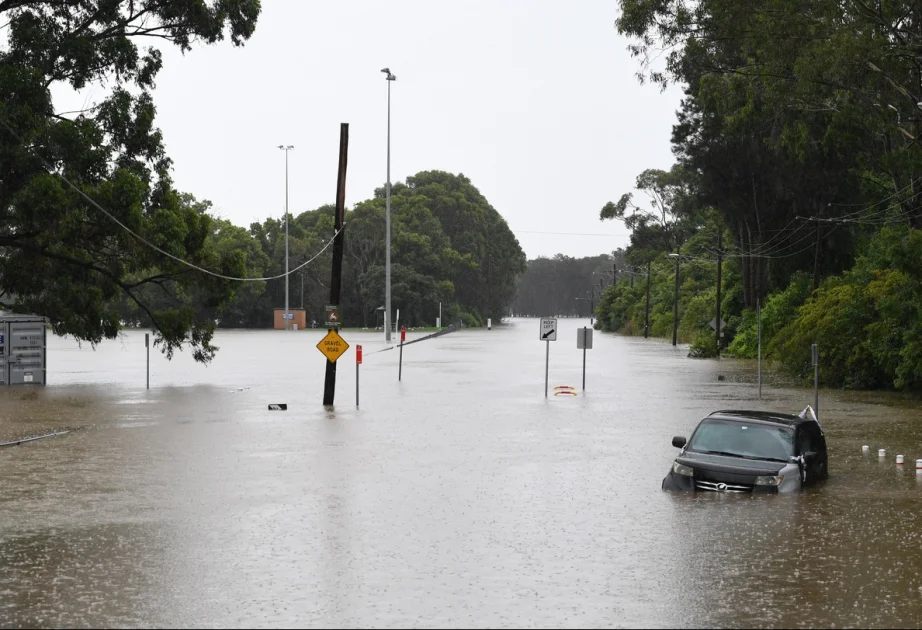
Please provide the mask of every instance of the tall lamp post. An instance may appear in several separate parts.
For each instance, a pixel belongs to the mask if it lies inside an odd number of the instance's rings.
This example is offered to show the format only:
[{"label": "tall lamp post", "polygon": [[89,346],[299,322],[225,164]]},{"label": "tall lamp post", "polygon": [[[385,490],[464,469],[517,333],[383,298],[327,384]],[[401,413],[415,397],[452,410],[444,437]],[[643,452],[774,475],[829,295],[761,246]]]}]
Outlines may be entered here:
[{"label": "tall lamp post", "polygon": [[285,310],[284,314],[285,324],[285,330],[290,330],[289,319],[289,224],[288,201],[288,152],[294,148],[293,145],[280,145],[277,147],[285,152]]},{"label": "tall lamp post", "polygon": [[389,343],[391,339],[391,227],[390,204],[391,189],[390,176],[390,96],[391,82],[396,81],[396,76],[392,74],[389,68],[384,68],[380,71],[386,74],[387,88],[387,170],[386,193],[386,288],[384,321],[385,331],[385,341]]}]

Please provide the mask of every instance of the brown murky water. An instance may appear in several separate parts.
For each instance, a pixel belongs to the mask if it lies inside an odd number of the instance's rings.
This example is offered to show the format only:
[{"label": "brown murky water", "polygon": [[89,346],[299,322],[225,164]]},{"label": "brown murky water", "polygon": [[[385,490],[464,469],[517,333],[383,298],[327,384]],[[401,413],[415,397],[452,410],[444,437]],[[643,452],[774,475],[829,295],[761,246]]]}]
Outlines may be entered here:
[{"label": "brown murky water", "polygon": [[[897,396],[823,392],[820,406],[830,448],[831,478],[824,487],[791,496],[675,496],[659,490],[674,455],[670,437],[688,433],[702,416],[721,407],[799,411],[813,400],[810,389],[766,386],[759,401],[751,363],[691,360],[667,343],[599,335],[588,355],[587,392],[577,397],[544,397],[544,344],[538,340],[538,320],[513,320],[509,326],[453,334],[405,348],[403,382],[397,383],[397,351],[381,352],[383,334],[345,333],[348,343],[363,345],[361,410],[354,407],[355,364],[352,349],[341,361],[335,411],[321,407],[324,359],[315,348],[320,331],[219,333],[220,355],[207,369],[180,355],[171,365],[153,353],[150,390],[146,391],[143,332],[81,351],[69,340],[51,339],[49,385],[32,398],[21,388],[0,389],[0,440],[74,428],[70,434],[0,451],[0,626],[186,626],[207,627],[402,626],[629,627],[770,626],[905,627],[922,625],[922,478],[914,472],[914,460],[922,457],[922,424],[917,403]],[[575,348],[577,320],[560,320],[560,340],[551,344],[550,384],[580,385],[581,352]],[[267,411],[267,403],[287,402],[289,411]],[[893,464],[896,453],[906,455],[905,471]]]}]

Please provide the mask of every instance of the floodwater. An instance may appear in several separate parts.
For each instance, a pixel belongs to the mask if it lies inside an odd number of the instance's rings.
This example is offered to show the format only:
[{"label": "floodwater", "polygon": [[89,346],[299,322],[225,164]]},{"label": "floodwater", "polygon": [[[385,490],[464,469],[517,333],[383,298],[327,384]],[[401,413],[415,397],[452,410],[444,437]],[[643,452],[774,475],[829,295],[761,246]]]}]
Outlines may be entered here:
[{"label": "floodwater", "polygon": [[[812,390],[769,382],[759,401],[751,362],[692,360],[666,342],[596,334],[587,357],[586,391],[577,396],[544,396],[545,343],[538,340],[539,320],[514,320],[491,331],[463,331],[405,347],[402,380],[398,383],[398,350],[383,351],[383,333],[343,333],[347,343],[364,345],[360,410],[355,408],[355,363],[352,349],[340,360],[335,409],[322,408],[324,358],[315,347],[322,331],[220,332],[218,358],[208,368],[194,364],[187,352],[168,364],[155,350],[151,356],[151,389],[145,389],[144,332],[130,332],[93,350],[67,339],[50,338],[48,387],[0,389],[0,440],[15,439],[65,429],[72,433],[0,450],[0,626],[37,626],[352,627],[902,627],[922,625],[922,478],[914,472],[914,460],[922,457],[922,430],[917,403],[894,395],[821,392],[820,410],[830,449],[830,480],[822,487],[791,496],[672,495],[659,489],[674,456],[671,436],[688,434],[704,414],[726,407],[798,412],[812,402]],[[581,386],[582,352],[576,349],[576,328],[587,321],[561,319],[558,341],[550,343],[550,385]],[[897,470],[894,455],[905,454],[906,470]],[[287,403],[288,411],[268,411],[269,403]]]}]

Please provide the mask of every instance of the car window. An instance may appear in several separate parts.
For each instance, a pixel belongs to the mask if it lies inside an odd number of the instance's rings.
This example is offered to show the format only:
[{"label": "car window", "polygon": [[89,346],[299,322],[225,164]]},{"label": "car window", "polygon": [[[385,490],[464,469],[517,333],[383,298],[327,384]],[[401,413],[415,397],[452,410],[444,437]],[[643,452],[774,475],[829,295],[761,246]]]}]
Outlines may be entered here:
[{"label": "car window", "polygon": [[819,452],[823,443],[821,432],[819,426],[813,422],[806,422],[800,427],[798,441],[798,452],[802,453],[810,451]]},{"label": "car window", "polygon": [[702,452],[721,453],[743,457],[786,461],[793,453],[793,431],[785,427],[779,427],[755,423],[738,422],[715,419],[706,419],[701,423],[689,442],[687,450]]}]

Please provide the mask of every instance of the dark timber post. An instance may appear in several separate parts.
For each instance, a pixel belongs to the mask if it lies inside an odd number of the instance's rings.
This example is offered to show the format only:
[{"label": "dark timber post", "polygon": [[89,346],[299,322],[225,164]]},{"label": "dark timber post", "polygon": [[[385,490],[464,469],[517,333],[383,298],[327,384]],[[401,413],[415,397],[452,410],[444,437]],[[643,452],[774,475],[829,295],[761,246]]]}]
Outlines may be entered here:
[{"label": "dark timber post", "polygon": [[678,305],[680,281],[680,260],[679,256],[680,252],[680,246],[677,246],[676,261],[674,299],[673,328],[672,345],[677,346],[678,312]]},{"label": "dark timber post", "polygon": [[646,296],[645,319],[644,338],[647,338],[649,333],[649,318],[650,300],[651,262],[648,262],[647,269]]},{"label": "dark timber post", "polygon": [[[348,123],[341,123],[336,200],[335,235],[333,245],[330,296],[330,305],[340,306],[342,266],[344,250],[344,233],[345,191],[348,145]],[[328,406],[334,404],[336,373],[336,362],[327,361],[325,375],[323,405]]]},{"label": "dark timber post", "polygon": [[721,329],[720,325],[721,319],[721,297],[722,275],[722,230],[718,226],[717,271],[717,278],[716,321],[715,319],[716,327],[717,356],[719,359],[721,350]]}]

